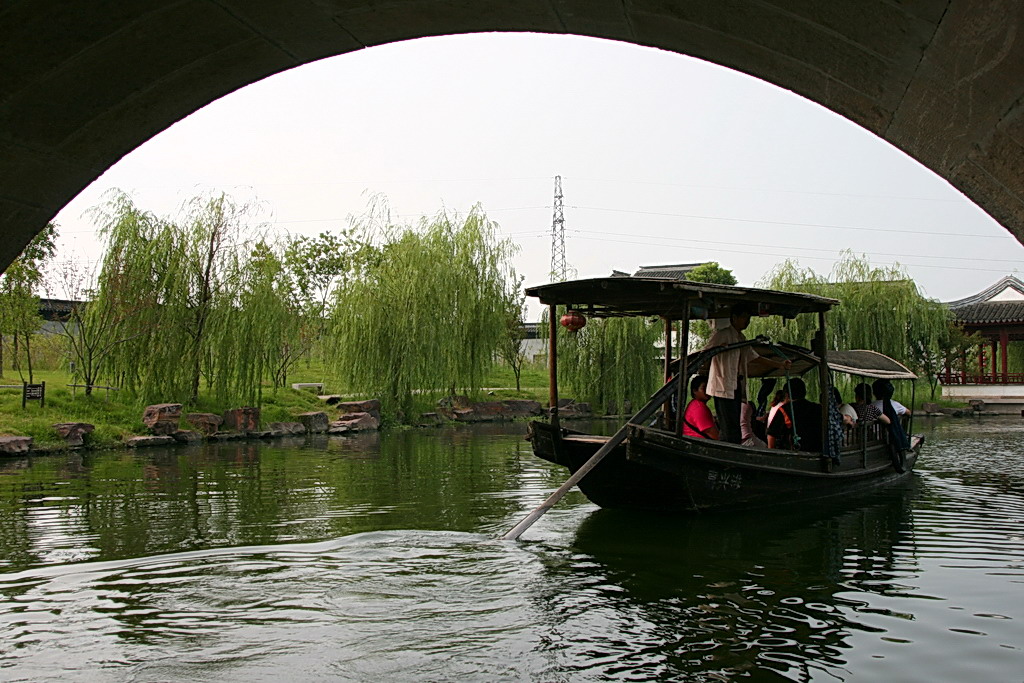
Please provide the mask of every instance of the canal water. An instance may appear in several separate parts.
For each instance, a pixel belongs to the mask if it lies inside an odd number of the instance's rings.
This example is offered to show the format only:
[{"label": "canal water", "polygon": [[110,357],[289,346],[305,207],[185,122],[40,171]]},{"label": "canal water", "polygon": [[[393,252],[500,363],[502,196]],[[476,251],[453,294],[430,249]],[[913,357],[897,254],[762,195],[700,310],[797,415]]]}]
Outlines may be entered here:
[{"label": "canal water", "polygon": [[515,543],[495,540],[563,481],[565,473],[531,456],[522,424],[388,432],[382,435],[75,454],[0,461],[0,679],[31,681],[485,681],[722,680],[783,681],[1024,681],[1024,420],[985,418],[918,423],[929,440],[917,471],[907,485],[825,506],[684,518],[601,511],[574,492]]}]

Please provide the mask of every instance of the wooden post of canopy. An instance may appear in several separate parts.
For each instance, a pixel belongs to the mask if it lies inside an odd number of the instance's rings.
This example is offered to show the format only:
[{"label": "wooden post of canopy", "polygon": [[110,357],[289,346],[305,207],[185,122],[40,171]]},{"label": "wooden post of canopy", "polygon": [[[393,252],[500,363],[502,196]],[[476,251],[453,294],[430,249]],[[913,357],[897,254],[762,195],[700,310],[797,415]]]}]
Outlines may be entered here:
[{"label": "wooden post of canopy", "polygon": [[685,409],[689,398],[686,383],[688,371],[688,359],[690,319],[690,306],[688,300],[685,304],[684,316],[681,322],[680,341],[680,356],[679,371],[677,377],[677,410],[676,433],[681,436],[683,430]]},{"label": "wooden post of canopy", "polygon": [[827,364],[827,358],[825,330],[826,316],[824,311],[819,311],[818,316],[817,347],[816,352],[820,359],[819,368],[819,375],[821,414],[821,430],[823,451],[825,446],[828,433],[829,415],[828,403],[831,399],[829,389],[829,376]]},{"label": "wooden post of canopy", "polygon": [[[860,437],[861,447],[861,466],[866,469],[868,464],[867,457],[868,424],[866,420],[858,420],[858,423],[855,423],[855,430],[859,424],[861,431]],[[862,376],[858,376],[859,381],[857,385],[866,383],[866,378]],[[871,396],[865,397],[865,402],[869,402],[868,400]],[[855,401],[857,398],[855,395]]]},{"label": "wooden post of canopy", "polygon": [[666,345],[664,359],[664,375],[666,383],[670,379],[671,375],[672,349],[672,336],[673,338],[672,321],[668,318],[663,318],[665,334],[665,343]]},{"label": "wooden post of canopy", "polygon": [[551,415],[550,422],[555,434],[559,434],[557,370],[557,329],[558,321],[556,304],[550,304],[549,309],[549,351],[548,356],[549,364],[549,400]]},{"label": "wooden post of canopy", "polygon": [[[664,379],[663,383],[667,383],[671,378],[672,348],[672,322],[669,317],[663,318],[665,334],[664,371]],[[672,421],[672,417],[671,400],[667,400],[663,406],[663,425],[666,430],[671,429]]]}]

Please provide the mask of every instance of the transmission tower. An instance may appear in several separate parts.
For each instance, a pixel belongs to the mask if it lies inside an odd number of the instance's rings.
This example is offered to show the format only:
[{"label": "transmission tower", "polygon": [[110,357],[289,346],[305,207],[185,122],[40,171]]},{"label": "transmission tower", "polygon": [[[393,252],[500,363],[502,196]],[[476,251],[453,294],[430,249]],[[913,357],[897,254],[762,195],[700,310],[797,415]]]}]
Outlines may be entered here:
[{"label": "transmission tower", "polygon": [[551,271],[550,276],[552,282],[561,282],[567,280],[567,271],[565,249],[563,198],[561,176],[557,175],[554,180],[554,194],[553,217],[551,233],[552,239]]}]

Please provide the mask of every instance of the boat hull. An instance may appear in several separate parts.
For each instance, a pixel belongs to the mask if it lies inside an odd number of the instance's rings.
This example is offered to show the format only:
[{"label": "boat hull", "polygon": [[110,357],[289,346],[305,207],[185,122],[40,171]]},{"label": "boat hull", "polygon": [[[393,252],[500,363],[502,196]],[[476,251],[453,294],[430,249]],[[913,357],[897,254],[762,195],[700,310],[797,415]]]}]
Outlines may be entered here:
[{"label": "boat hull", "polygon": [[[720,442],[676,436],[660,430],[630,425],[626,442],[614,450],[580,481],[579,488],[590,500],[601,507],[680,512],[763,507],[843,496],[892,484],[908,477],[915,463],[923,440],[916,436],[901,473],[895,469],[885,443],[876,443],[845,451],[839,465],[829,465],[825,459],[815,454],[750,448]],[[533,422],[530,427],[530,437],[536,456],[563,466],[575,473],[608,439],[554,428],[546,422]]]}]

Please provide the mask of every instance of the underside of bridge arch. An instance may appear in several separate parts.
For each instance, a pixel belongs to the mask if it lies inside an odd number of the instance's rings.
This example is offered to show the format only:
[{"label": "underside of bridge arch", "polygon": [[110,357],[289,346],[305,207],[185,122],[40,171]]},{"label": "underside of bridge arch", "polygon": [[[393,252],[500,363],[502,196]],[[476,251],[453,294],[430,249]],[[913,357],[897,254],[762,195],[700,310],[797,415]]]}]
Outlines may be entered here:
[{"label": "underside of bridge arch", "polygon": [[879,135],[952,183],[1024,242],[1024,105],[1024,46],[1019,36],[1024,8],[1017,0],[567,0],[137,0],[130,1],[11,0],[0,11],[0,269],[6,268],[37,231],[80,191],[133,148],[209,102],[261,78],[321,58],[404,39],[471,32],[516,31],[585,35],[630,42],[693,56],[756,76],[813,100]]}]

